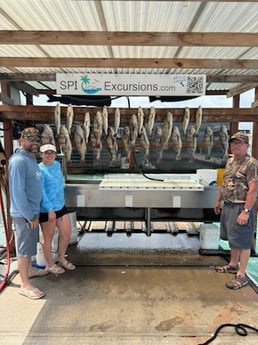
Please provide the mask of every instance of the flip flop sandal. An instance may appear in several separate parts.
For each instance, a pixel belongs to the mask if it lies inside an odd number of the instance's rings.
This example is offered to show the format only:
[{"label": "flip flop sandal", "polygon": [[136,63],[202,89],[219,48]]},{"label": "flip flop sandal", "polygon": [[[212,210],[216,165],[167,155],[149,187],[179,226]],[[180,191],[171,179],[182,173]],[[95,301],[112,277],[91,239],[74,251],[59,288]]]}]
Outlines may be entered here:
[{"label": "flip flop sandal", "polygon": [[30,299],[34,300],[39,299],[45,296],[45,293],[38,289],[39,288],[28,289],[24,288],[20,288],[19,293],[20,294]]},{"label": "flip flop sandal", "polygon": [[224,265],[222,266],[215,266],[215,270],[219,273],[229,273],[236,274],[238,271],[238,266]]},{"label": "flip flop sandal", "polygon": [[50,267],[46,267],[45,271],[46,270],[49,274],[50,273],[57,275],[63,274],[66,271],[63,268],[55,264],[54,265]]},{"label": "flip flop sandal", "polygon": [[63,268],[67,270],[75,270],[76,266],[74,265],[70,262],[66,260],[67,261],[62,262],[59,262],[58,265]]},{"label": "flip flop sandal", "polygon": [[237,277],[230,282],[226,283],[226,287],[230,289],[236,290],[241,288],[247,285],[249,281],[247,277],[235,276]]},{"label": "flip flop sandal", "polygon": [[44,269],[39,269],[35,268],[34,270],[33,268],[33,271],[29,273],[29,279],[37,277],[45,276],[46,275],[50,273]]}]

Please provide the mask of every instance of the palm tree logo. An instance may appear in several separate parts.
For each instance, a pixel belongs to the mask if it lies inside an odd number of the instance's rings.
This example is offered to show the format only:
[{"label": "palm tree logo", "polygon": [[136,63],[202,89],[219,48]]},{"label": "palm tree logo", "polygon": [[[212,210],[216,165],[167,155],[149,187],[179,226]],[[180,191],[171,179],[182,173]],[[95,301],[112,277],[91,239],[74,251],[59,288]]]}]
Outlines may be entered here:
[{"label": "palm tree logo", "polygon": [[99,82],[99,81],[95,79],[91,82],[90,78],[86,75],[84,75],[80,78],[82,82],[81,84],[81,88],[84,93],[89,94],[94,94],[102,90],[102,88],[96,87],[96,83],[97,85]]}]

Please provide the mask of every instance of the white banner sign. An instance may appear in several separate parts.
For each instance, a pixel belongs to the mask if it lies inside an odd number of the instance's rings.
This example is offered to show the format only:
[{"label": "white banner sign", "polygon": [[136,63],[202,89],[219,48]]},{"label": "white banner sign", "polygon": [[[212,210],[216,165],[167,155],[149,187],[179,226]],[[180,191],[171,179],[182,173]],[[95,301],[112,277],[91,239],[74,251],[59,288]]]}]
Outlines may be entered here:
[{"label": "white banner sign", "polygon": [[198,96],[205,94],[206,75],[140,75],[130,74],[62,74],[56,74],[57,94],[62,95],[97,95],[120,96]]}]

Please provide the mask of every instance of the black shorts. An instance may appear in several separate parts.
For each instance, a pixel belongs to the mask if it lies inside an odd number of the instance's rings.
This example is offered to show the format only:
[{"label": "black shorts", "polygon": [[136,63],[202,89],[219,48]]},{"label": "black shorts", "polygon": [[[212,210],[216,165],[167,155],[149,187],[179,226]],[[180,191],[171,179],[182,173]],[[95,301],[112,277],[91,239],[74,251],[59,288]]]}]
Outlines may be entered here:
[{"label": "black shorts", "polygon": [[[57,219],[63,216],[64,215],[69,213],[69,212],[66,206],[64,206],[61,210],[55,211],[56,215],[56,219]],[[48,220],[48,214],[47,212],[45,213],[40,213],[39,218],[39,223],[47,222]]]}]

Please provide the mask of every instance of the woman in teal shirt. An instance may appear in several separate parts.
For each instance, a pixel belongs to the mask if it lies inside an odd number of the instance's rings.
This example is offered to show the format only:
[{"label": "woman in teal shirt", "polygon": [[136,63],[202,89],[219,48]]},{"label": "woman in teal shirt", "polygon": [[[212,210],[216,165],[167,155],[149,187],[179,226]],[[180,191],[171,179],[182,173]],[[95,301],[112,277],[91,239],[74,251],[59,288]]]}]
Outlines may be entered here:
[{"label": "woman in teal shirt", "polygon": [[[64,192],[64,185],[63,176],[60,163],[56,159],[56,147],[51,144],[44,144],[40,149],[42,161],[39,165],[41,176],[42,192],[43,194],[40,207],[40,215],[39,220],[43,236],[42,248],[46,262],[46,271],[55,274],[61,274],[65,272],[65,270],[74,270],[76,267],[71,262],[67,261],[65,257],[71,234],[71,223],[68,210],[65,205]],[[56,227],[59,231],[58,252],[57,264],[53,262],[51,251],[53,239]]]}]

